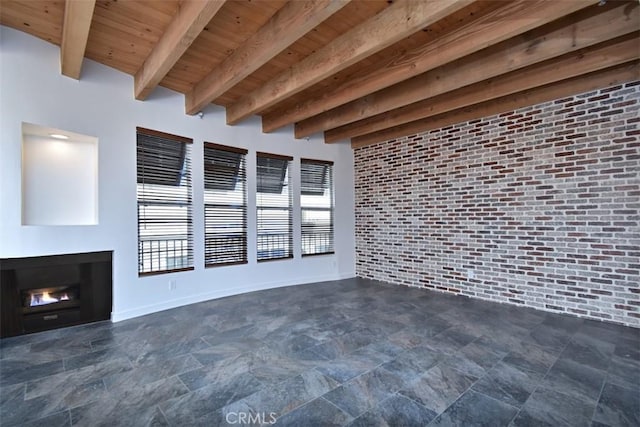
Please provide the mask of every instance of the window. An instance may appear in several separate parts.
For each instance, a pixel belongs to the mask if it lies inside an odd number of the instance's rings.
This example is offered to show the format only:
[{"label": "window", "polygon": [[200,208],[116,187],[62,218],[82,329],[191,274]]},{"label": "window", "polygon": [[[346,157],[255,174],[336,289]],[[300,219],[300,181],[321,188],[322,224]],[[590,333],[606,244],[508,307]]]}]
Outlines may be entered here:
[{"label": "window", "polygon": [[240,264],[247,262],[247,216],[246,169],[245,164],[246,150],[204,142],[204,198],[205,220],[205,266]]},{"label": "window", "polygon": [[257,260],[261,261],[293,257],[292,220],[292,196],[290,186],[290,175],[289,168],[291,157],[282,156],[264,153],[257,153],[257,195],[256,199],[257,209]]},{"label": "window", "polygon": [[302,256],[334,253],[334,212],[333,189],[333,162],[305,159],[301,159],[301,218]]},{"label": "window", "polygon": [[191,176],[191,139],[142,128],[137,128],[137,192],[138,214],[138,269],[139,275],[153,274],[193,269],[192,197]]}]

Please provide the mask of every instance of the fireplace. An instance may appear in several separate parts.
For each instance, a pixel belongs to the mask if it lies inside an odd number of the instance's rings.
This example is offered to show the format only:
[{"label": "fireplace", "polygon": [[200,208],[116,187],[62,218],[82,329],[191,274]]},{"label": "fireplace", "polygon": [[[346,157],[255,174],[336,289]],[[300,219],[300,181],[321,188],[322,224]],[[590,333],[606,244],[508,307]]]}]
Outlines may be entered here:
[{"label": "fireplace", "polygon": [[112,251],[20,258],[0,259],[1,326],[0,324],[1,337],[13,336],[102,320],[110,319],[112,304]]}]

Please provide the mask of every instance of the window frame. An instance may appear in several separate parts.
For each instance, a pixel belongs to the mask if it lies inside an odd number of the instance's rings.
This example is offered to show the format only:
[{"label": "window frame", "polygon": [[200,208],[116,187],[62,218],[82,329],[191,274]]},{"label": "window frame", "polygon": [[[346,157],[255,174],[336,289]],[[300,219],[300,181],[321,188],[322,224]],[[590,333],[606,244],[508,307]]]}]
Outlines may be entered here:
[{"label": "window frame", "polygon": [[[136,127],[136,176],[137,226],[138,256],[138,273],[139,277],[194,270],[193,225],[193,190],[191,156],[193,140],[188,138],[141,127]],[[162,223],[162,215],[167,215],[166,210],[159,213],[141,216],[141,211],[153,207],[157,208],[186,207],[186,216],[184,221],[168,221],[169,227],[177,226],[186,228],[186,234],[166,233],[164,237],[186,237],[183,239],[162,239],[144,238],[141,232],[143,227],[157,225]],[[167,179],[167,171],[163,167],[161,159],[162,153],[155,152],[149,147],[153,144],[160,146],[167,142],[179,144],[180,160],[177,164],[181,163],[175,187],[183,188],[184,197],[178,197],[180,192],[176,192],[172,200],[172,195],[161,191],[163,187],[169,188],[173,185],[166,185]],[[164,265],[186,257],[186,266],[176,267],[162,267],[162,254],[164,254]],[[168,242],[174,242],[173,256],[169,256]],[[156,157],[157,165],[147,166],[147,160]],[[164,251],[159,243],[154,251],[153,242],[166,242]],[[186,249],[181,242],[179,249],[175,249],[175,241],[186,242]],[[150,188],[146,189],[146,176],[151,178]],[[144,242],[150,242],[151,250],[144,250]],[[146,259],[150,261],[150,269],[144,269]],[[159,171],[156,176],[152,173],[146,175],[146,171]],[[154,261],[158,261],[158,267],[154,269]],[[148,138],[146,148],[144,137]],[[154,220],[154,215],[161,215]],[[153,141],[154,137],[160,141]],[[147,258],[144,254],[151,254]],[[154,196],[160,196],[154,200]]]},{"label": "window frame", "polygon": [[[292,178],[291,174],[293,157],[270,153],[258,152],[256,154],[256,249],[256,257],[258,263],[270,261],[290,259],[294,258],[293,237],[293,205]],[[282,160],[286,162],[286,167],[282,173],[282,184],[281,189],[287,186],[287,198],[288,202],[287,213],[287,217],[288,221],[286,239],[288,250],[283,256],[265,257],[260,257],[261,245],[261,211],[272,210],[283,210],[282,206],[278,206],[260,205],[261,201],[261,194],[277,194],[275,193],[258,191],[260,187],[260,158]]]},{"label": "window frame", "polygon": [[[248,264],[248,251],[247,244],[248,240],[247,205],[247,187],[246,164],[246,157],[249,150],[233,147],[208,142],[204,142],[203,151],[203,169],[204,179],[203,188],[204,222],[204,268]],[[236,261],[218,262],[208,263],[207,246],[207,225],[208,217],[207,212],[208,208],[213,206],[222,209],[227,208],[240,209],[242,218],[241,230],[241,237],[242,245],[239,251],[235,252],[241,255],[241,259]],[[236,180],[240,180],[242,184],[242,204],[234,204],[231,202],[227,206],[221,203],[217,204],[207,202],[207,191],[215,188],[207,188],[207,149],[215,150],[239,155],[236,167]],[[222,187],[215,190],[224,190]]]},{"label": "window frame", "polygon": [[[334,173],[334,162],[332,161],[302,158],[300,161],[300,215],[301,237],[301,254],[303,258],[312,256],[327,255],[335,254],[335,196]],[[318,252],[305,252],[305,235],[313,235],[313,233],[305,233],[305,230],[313,226],[305,226],[304,220],[305,216],[305,211],[322,211],[329,212],[329,242],[330,250]],[[304,164],[323,166],[325,169],[323,173],[327,174],[322,180],[322,187],[329,190],[329,207],[317,207],[305,206],[303,200],[305,196],[313,196],[313,194],[305,193],[305,184],[304,180],[305,176],[304,169]],[[314,188],[314,192],[318,192],[318,188]]]}]

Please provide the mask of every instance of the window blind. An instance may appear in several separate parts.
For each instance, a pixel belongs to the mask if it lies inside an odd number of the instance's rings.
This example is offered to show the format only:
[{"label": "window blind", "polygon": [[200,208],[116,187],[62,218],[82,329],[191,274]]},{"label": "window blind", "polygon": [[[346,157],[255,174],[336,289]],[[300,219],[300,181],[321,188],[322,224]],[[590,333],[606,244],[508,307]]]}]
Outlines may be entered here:
[{"label": "window blind", "polygon": [[137,127],[137,194],[138,216],[138,275],[154,274],[193,269],[192,195],[191,170],[191,139]]},{"label": "window blind", "polygon": [[290,183],[290,164],[292,157],[283,156],[265,153],[257,153],[256,195],[257,213],[257,260],[262,261],[293,257],[292,203],[292,197]]},{"label": "window blind", "polygon": [[204,198],[205,220],[205,267],[214,266],[247,263],[247,203],[246,180],[246,158],[247,150],[204,142]]},{"label": "window blind", "polygon": [[334,229],[333,162],[307,159],[301,159],[301,194],[300,198],[301,214],[302,256],[334,253]]}]

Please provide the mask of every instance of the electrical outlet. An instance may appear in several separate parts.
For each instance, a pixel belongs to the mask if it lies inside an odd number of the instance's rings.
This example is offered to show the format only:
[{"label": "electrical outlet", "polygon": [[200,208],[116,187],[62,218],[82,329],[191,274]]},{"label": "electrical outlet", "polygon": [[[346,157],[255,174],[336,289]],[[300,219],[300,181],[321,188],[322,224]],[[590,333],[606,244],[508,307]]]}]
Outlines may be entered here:
[{"label": "electrical outlet", "polygon": [[170,280],[169,283],[169,290],[173,290],[172,291],[176,289],[176,280]]},{"label": "electrical outlet", "polygon": [[469,279],[473,279],[475,278],[475,274],[474,270],[467,270],[467,278]]}]

